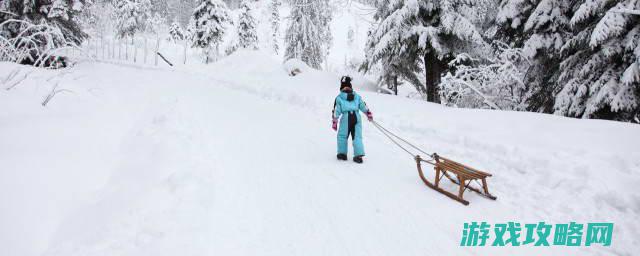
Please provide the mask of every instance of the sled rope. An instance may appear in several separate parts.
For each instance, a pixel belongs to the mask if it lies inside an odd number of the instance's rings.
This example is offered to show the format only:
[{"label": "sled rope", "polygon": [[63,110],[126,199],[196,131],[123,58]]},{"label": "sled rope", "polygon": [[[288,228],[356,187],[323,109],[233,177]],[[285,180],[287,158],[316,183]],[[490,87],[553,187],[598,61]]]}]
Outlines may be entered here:
[{"label": "sled rope", "polygon": [[[434,154],[432,153],[428,153],[399,136],[390,131],[381,125],[377,122],[373,120],[371,121],[378,130],[396,145],[406,152],[413,158],[415,158],[417,154],[412,153],[411,151],[401,145],[402,144],[397,141],[398,140],[402,142],[416,150],[432,158],[433,159],[434,158]],[[431,162],[424,160],[422,161],[432,164]]]}]

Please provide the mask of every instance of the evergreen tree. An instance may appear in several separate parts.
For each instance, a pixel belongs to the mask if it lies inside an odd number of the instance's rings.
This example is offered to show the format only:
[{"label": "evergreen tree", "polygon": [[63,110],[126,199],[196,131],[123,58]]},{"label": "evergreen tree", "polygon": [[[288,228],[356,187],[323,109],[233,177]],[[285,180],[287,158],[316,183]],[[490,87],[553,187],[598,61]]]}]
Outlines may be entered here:
[{"label": "evergreen tree", "polygon": [[197,5],[192,15],[193,25],[193,36],[192,40],[193,46],[202,49],[205,56],[205,63],[208,63],[212,48],[215,47],[214,51],[217,57],[219,51],[219,47],[225,32],[225,26],[230,20],[228,9],[225,3],[220,0],[198,0]]},{"label": "evergreen tree", "polygon": [[555,98],[554,113],[567,116],[587,118],[598,118],[622,120],[639,120],[640,109],[640,16],[623,13],[623,9],[640,10],[640,2],[632,0],[617,1],[595,0],[583,0],[571,18],[570,24],[575,32],[571,38],[563,45],[562,52],[565,57],[560,66],[559,84],[562,88]]},{"label": "evergreen tree", "polygon": [[147,29],[148,21],[152,18],[151,11],[151,4],[149,0],[114,0],[115,7],[116,25],[116,33],[119,38],[129,37],[133,38],[137,33],[145,31]]},{"label": "evergreen tree", "polygon": [[159,36],[159,34],[166,25],[166,21],[164,17],[162,17],[160,13],[153,13],[153,15],[150,15],[149,19],[147,22],[147,31],[152,32]]},{"label": "evergreen tree", "polygon": [[541,0],[531,13],[524,26],[525,32],[528,36],[523,46],[525,55],[532,60],[532,65],[524,82],[528,85],[527,103],[529,111],[544,112],[551,112],[554,102],[554,95],[558,90],[558,86],[559,64],[562,59],[561,50],[562,46],[571,35],[571,31],[569,25],[572,9],[572,0]]},{"label": "evergreen tree", "polygon": [[[88,36],[84,33],[77,19],[85,9],[86,0],[31,0],[27,1],[23,0],[2,0],[0,3],[0,24],[10,19],[24,20],[30,23],[35,24],[46,23],[59,29],[66,40],[79,44]],[[16,37],[23,27],[23,24],[7,24],[0,28],[0,35],[8,39]],[[47,42],[37,42],[44,44]]]},{"label": "evergreen tree", "polygon": [[323,8],[328,5],[323,5],[324,0],[295,0],[291,10],[289,23],[285,37],[286,45],[285,56],[285,60],[294,59],[299,59],[311,67],[320,70],[328,45],[327,39],[331,36],[328,30],[328,21],[327,17],[323,17],[324,13]]},{"label": "evergreen tree", "polygon": [[155,14],[156,13],[162,18],[166,20],[169,16],[170,11],[169,10],[169,1],[167,0],[149,0],[150,2],[150,12]]},{"label": "evergreen tree", "polygon": [[256,22],[252,14],[252,10],[250,5],[249,0],[242,0],[241,11],[238,23],[238,45],[240,48],[251,49],[258,49],[258,40],[256,28]]},{"label": "evergreen tree", "polygon": [[501,0],[496,17],[496,32],[493,38],[501,41],[512,47],[522,47],[528,37],[525,33],[525,24],[536,7],[540,0]]},{"label": "evergreen tree", "polygon": [[280,6],[282,5],[281,0],[272,0],[269,6],[270,15],[271,33],[271,40],[273,49],[276,55],[277,54],[279,53],[279,44],[278,39],[280,35],[279,26],[280,28]]},{"label": "evergreen tree", "polygon": [[170,26],[169,31],[170,36],[173,41],[177,41],[185,39],[184,38],[184,33],[182,28],[178,22],[176,17]]},{"label": "evergreen tree", "polygon": [[195,22],[194,20],[190,20],[186,27],[184,35],[184,39],[188,41],[189,42],[193,42],[195,33]]},{"label": "evergreen tree", "polygon": [[[382,73],[381,80],[385,82],[395,81],[399,78],[405,79],[414,85],[419,92],[432,102],[439,102],[438,86],[442,75],[448,70],[448,62],[460,53],[471,52],[471,45],[483,44],[483,40],[476,26],[466,16],[473,13],[471,1],[457,0],[429,0],[425,1],[411,0],[378,0],[377,5],[377,10],[374,17],[378,24],[369,33],[366,53],[367,59],[361,68],[366,72],[372,69],[374,65],[378,64],[382,65]],[[423,72],[425,76],[424,84],[417,74]]]},{"label": "evergreen tree", "polygon": [[331,6],[329,0],[318,0],[313,2],[319,14],[319,20],[320,24],[319,26],[320,34],[323,45],[323,53],[322,57],[324,62],[327,63],[327,58],[330,53],[331,45],[332,47],[333,37],[332,33],[330,29],[330,25],[332,18],[332,13]]}]

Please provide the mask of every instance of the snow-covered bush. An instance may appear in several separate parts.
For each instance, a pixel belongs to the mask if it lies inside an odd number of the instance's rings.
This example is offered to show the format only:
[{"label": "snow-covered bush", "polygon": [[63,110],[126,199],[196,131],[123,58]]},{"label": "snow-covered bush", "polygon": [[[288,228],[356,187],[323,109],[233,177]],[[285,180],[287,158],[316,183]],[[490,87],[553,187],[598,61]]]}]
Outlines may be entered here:
[{"label": "snow-covered bush", "polygon": [[284,62],[283,67],[289,76],[295,76],[301,73],[303,73],[310,69],[310,67],[304,62],[298,59],[289,59]]},{"label": "snow-covered bush", "polygon": [[[57,28],[64,36],[66,40],[79,44],[87,37],[78,22],[78,16],[85,10],[86,0],[2,0],[0,3],[0,24],[11,19],[27,21],[29,23],[44,25]],[[25,23],[12,23],[4,26],[0,32],[5,38],[12,38],[16,37],[18,33],[24,31]]]},{"label": "snow-covered bush", "polygon": [[0,5],[0,60],[16,62],[26,64],[49,67],[63,65],[64,61],[55,55],[59,49],[71,45],[79,45],[88,37],[79,23],[79,16],[85,9],[85,0],[1,0]]},{"label": "snow-covered bush", "polygon": [[0,34],[0,61],[7,61],[25,64],[29,64],[40,67],[53,67],[51,68],[63,67],[67,65],[66,60],[55,55],[61,50],[70,47],[77,47],[75,42],[67,40],[59,28],[44,22],[40,24],[33,24],[24,20],[10,19],[0,23],[0,29],[10,26],[19,28],[17,35],[13,37],[6,37],[4,33]]},{"label": "snow-covered bush", "polygon": [[492,52],[486,56],[496,56],[479,59],[475,59],[464,54],[458,55],[459,56],[448,64],[456,69],[453,73],[449,73],[443,78],[440,91],[442,103],[450,106],[470,108],[488,108],[508,110],[525,110],[528,89],[523,81],[530,63],[521,48],[512,48],[502,43],[497,43]]}]

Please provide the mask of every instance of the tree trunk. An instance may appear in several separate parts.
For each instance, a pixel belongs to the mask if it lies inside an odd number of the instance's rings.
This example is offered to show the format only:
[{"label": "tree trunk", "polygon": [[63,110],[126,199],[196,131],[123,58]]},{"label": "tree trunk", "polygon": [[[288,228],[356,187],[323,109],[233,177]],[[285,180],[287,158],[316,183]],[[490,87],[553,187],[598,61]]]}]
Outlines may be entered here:
[{"label": "tree trunk", "polygon": [[446,65],[443,61],[439,60],[437,56],[433,50],[429,50],[424,56],[425,71],[426,79],[425,88],[428,102],[440,103],[439,92],[439,85],[441,81],[441,74],[445,71]]},{"label": "tree trunk", "polygon": [[398,93],[398,77],[396,76],[395,75],[393,79],[394,85],[393,84],[394,93],[397,97]]}]

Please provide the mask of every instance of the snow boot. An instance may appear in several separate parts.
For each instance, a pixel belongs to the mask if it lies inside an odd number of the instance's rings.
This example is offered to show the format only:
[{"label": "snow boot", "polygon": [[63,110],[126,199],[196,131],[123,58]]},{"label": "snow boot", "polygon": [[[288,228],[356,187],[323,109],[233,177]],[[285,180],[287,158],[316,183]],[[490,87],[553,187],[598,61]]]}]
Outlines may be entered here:
[{"label": "snow boot", "polygon": [[345,154],[337,154],[337,159],[345,161],[347,160],[347,155]]},{"label": "snow boot", "polygon": [[353,159],[353,161],[359,164],[362,164],[363,162],[362,156],[355,156]]}]

